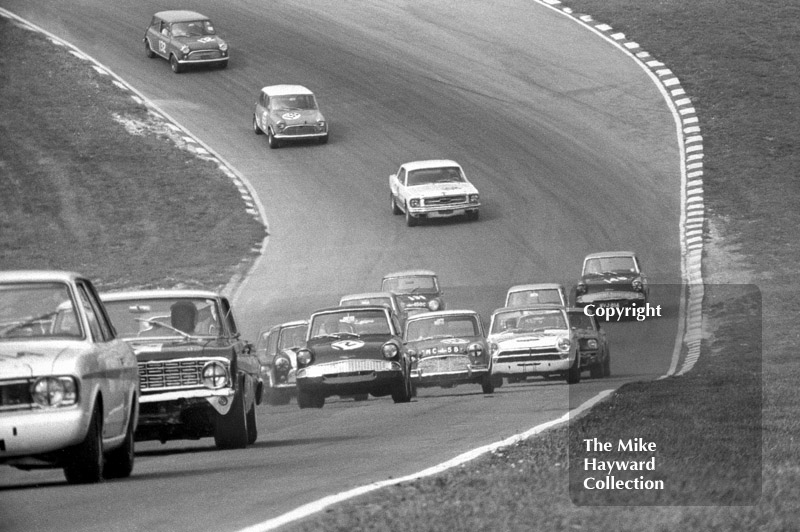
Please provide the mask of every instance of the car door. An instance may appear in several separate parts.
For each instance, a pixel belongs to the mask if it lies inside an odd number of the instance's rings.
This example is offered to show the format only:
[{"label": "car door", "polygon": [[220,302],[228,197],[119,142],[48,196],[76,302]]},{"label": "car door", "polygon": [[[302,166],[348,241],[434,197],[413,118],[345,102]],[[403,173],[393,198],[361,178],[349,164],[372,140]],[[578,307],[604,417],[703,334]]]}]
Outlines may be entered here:
[{"label": "car door", "polygon": [[159,27],[155,36],[156,44],[154,51],[163,58],[169,59],[172,38],[170,25],[164,21],[160,21]]},{"label": "car door", "polygon": [[392,189],[392,193],[395,195],[400,205],[404,206],[407,197],[407,193],[405,189],[405,181],[407,172],[404,167],[400,167],[397,173],[392,175],[390,181],[390,185]]}]

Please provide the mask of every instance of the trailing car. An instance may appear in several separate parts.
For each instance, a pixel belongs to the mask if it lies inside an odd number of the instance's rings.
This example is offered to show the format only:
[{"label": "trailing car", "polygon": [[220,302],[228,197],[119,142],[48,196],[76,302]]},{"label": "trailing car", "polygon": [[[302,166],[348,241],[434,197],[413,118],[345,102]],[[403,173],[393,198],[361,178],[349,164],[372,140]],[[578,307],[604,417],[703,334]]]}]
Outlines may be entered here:
[{"label": "trailing car", "polygon": [[575,331],[575,335],[578,339],[581,364],[581,370],[589,370],[592,378],[608,377],[611,375],[610,362],[611,356],[606,333],[595,316],[586,314],[582,309],[569,308],[567,312],[571,329]]},{"label": "trailing car", "polygon": [[399,319],[401,327],[404,325],[408,315],[403,302],[398,295],[388,291],[386,292],[374,292],[351,294],[340,297],[339,306],[358,306],[382,304],[388,306]]},{"label": "trailing car", "polygon": [[366,305],[368,306],[338,307],[318,310],[310,317],[306,346],[298,351],[297,357],[299,368],[297,372],[298,404],[300,408],[323,408],[326,398],[333,395],[348,396],[358,396],[368,394],[378,397],[390,395],[395,403],[410,402],[413,393],[410,378],[410,360],[403,346],[399,320],[386,305]]},{"label": "trailing car", "polygon": [[133,347],[138,361],[141,391],[139,424],[136,433],[136,440],[153,440],[196,439],[213,436],[218,449],[243,448],[257,440],[256,406],[261,400],[263,389],[259,363],[253,351],[253,346],[240,337],[228,299],[214,292],[201,290],[146,290],[101,294],[108,312],[122,339]]},{"label": "trailing car", "polygon": [[53,271],[0,271],[0,462],[25,470],[55,467],[63,468],[68,483],[94,483],[103,479],[129,477],[134,465],[134,433],[138,421],[139,387],[136,359],[130,346],[119,340],[103,305],[90,281],[77,273]]},{"label": "trailing car", "polygon": [[432,386],[451,387],[459,384],[472,383],[481,385],[483,393],[492,394],[495,387],[491,377],[491,355],[479,314],[470,310],[448,310],[416,314],[408,319],[404,330],[403,339],[412,362],[411,373],[412,384],[416,387],[428,387]]},{"label": "trailing car", "polygon": [[286,141],[297,140],[316,140],[320,143],[327,143],[329,135],[329,127],[328,123],[318,107],[317,101],[312,91],[302,85],[274,85],[263,87],[260,91],[255,104],[252,126],[255,134],[260,135],[267,134],[269,147],[273,149],[278,148]]},{"label": "trailing car", "polygon": [[287,405],[296,394],[297,351],[304,346],[308,327],[308,320],[296,320],[277,325],[261,333],[255,347],[255,352],[261,365],[262,378],[265,382],[265,402],[272,406]]},{"label": "trailing car", "polygon": [[440,287],[437,274],[430,270],[418,269],[394,272],[383,276],[381,284],[381,291],[394,293],[408,316],[419,312],[445,310],[444,292]]},{"label": "trailing car", "polygon": [[160,11],[154,14],[143,38],[145,52],[148,58],[161,57],[168,60],[174,73],[181,73],[188,65],[211,65],[222,69],[227,66],[229,58],[229,48],[227,43],[217,35],[215,27],[209,18],[197,12],[184,10]]},{"label": "trailing car", "polygon": [[643,306],[647,304],[649,296],[649,288],[647,279],[642,270],[640,261],[634,252],[627,251],[594,253],[586,256],[583,262],[581,278],[576,287],[576,306],[614,307]]},{"label": "trailing car", "polygon": [[568,306],[568,299],[564,285],[553,283],[538,283],[536,284],[525,284],[512,286],[507,292],[504,306],[508,307],[515,306],[522,306],[538,304],[555,304],[563,306]]},{"label": "trailing car", "polygon": [[580,344],[576,331],[571,328],[566,309],[559,305],[536,305],[525,307],[507,307],[496,310],[492,314],[488,339],[492,349],[492,376],[507,378],[509,382],[525,381],[528,376],[558,377],[563,378],[570,384],[579,383],[581,375]]},{"label": "trailing car", "polygon": [[458,216],[464,215],[468,220],[477,220],[479,216],[480,196],[477,189],[467,178],[461,166],[453,160],[425,160],[405,163],[393,174],[389,177],[391,212],[397,215],[404,213],[407,225],[414,226],[422,219]]}]

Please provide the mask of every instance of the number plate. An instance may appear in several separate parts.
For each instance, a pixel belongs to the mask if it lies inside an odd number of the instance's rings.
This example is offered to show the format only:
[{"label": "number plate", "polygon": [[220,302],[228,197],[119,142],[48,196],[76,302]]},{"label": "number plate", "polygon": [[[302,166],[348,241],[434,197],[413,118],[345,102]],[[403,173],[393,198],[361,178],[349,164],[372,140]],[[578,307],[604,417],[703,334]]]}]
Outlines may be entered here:
[{"label": "number plate", "polygon": [[599,308],[619,308],[621,303],[617,302],[602,302],[597,304],[598,309]]}]

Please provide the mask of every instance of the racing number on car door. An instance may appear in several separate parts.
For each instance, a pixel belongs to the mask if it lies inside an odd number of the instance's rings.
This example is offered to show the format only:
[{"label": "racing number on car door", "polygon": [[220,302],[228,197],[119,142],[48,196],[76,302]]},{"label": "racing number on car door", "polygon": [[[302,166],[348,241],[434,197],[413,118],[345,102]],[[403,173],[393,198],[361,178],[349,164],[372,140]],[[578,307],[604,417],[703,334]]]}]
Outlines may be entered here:
[{"label": "racing number on car door", "polygon": [[166,41],[162,40],[159,40],[158,46],[159,50],[162,54],[166,53],[167,45]]}]

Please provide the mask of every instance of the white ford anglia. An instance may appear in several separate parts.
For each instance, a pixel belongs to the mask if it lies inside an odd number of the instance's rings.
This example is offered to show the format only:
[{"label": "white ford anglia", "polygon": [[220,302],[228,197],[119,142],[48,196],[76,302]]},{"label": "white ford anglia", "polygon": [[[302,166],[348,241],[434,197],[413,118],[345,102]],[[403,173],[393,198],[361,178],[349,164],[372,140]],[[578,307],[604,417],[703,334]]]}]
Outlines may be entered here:
[{"label": "white ford anglia", "polygon": [[91,282],[78,274],[54,271],[0,271],[0,463],[26,470],[51,467],[63,468],[68,483],[87,483],[130,476],[134,461],[134,432],[137,424],[139,387],[137,363],[132,349],[119,339]]}]

